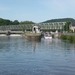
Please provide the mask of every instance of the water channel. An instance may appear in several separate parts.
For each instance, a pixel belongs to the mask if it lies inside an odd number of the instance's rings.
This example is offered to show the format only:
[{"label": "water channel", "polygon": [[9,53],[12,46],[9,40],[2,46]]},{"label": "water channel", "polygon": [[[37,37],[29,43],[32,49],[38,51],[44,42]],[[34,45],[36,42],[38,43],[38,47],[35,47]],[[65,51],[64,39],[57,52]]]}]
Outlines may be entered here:
[{"label": "water channel", "polygon": [[75,75],[75,44],[72,44],[65,41],[63,41],[59,39],[46,40],[43,38],[42,37],[41,41],[30,41],[25,39],[24,37],[20,36],[9,36],[11,37],[5,36],[0,36],[0,75]]}]

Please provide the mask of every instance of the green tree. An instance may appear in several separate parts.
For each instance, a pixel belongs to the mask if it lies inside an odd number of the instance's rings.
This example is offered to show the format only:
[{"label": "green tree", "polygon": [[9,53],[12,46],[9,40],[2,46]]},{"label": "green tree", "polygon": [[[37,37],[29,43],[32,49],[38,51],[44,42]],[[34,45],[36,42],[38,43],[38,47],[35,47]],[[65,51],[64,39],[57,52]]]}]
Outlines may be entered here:
[{"label": "green tree", "polygon": [[24,28],[23,26],[22,31],[25,32],[25,27]]},{"label": "green tree", "polygon": [[69,31],[70,30],[70,26],[71,22],[66,22],[66,24],[64,26],[64,31]]},{"label": "green tree", "polygon": [[20,24],[19,23],[19,21],[18,20],[14,20],[13,24],[16,25]]},{"label": "green tree", "polygon": [[7,19],[4,19],[0,18],[0,26],[5,25],[9,25],[13,24],[13,22]]},{"label": "green tree", "polygon": [[3,25],[3,20],[4,19],[0,18],[0,26]]},{"label": "green tree", "polygon": [[30,21],[21,21],[20,24],[36,24],[34,22]]}]

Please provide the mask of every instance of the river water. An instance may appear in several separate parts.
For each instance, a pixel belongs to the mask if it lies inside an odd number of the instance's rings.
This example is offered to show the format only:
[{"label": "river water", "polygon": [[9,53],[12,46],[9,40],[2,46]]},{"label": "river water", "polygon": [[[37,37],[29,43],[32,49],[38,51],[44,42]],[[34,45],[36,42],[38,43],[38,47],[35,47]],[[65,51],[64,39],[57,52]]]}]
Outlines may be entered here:
[{"label": "river water", "polygon": [[0,75],[75,75],[75,45],[73,44],[71,44],[65,41],[63,41],[59,39],[46,40],[42,38],[41,41],[29,41],[24,38],[21,36],[9,36],[11,37],[5,36],[0,36]]}]

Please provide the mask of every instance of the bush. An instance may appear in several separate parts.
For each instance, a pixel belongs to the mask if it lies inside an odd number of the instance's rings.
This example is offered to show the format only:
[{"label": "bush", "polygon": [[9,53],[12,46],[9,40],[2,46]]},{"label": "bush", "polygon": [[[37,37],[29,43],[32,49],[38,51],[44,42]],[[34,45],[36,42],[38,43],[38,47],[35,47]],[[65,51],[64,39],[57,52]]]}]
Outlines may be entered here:
[{"label": "bush", "polygon": [[75,42],[75,36],[73,35],[74,36],[70,35],[61,35],[61,39],[65,40],[69,40],[69,42]]},{"label": "bush", "polygon": [[65,35],[61,35],[61,39],[67,40],[65,39],[67,39],[67,36]]}]

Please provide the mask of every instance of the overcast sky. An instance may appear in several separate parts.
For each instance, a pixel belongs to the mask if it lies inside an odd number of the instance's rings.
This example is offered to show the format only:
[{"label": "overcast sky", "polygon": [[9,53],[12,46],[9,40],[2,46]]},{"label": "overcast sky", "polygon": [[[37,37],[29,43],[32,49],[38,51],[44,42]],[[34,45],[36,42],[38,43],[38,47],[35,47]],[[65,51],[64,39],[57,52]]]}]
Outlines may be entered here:
[{"label": "overcast sky", "polygon": [[65,18],[70,18],[68,17],[73,18],[75,18],[75,0],[0,0],[0,18],[8,19],[13,21],[14,20],[23,21],[27,20],[35,22],[38,22],[36,23],[40,22],[52,19]]}]

